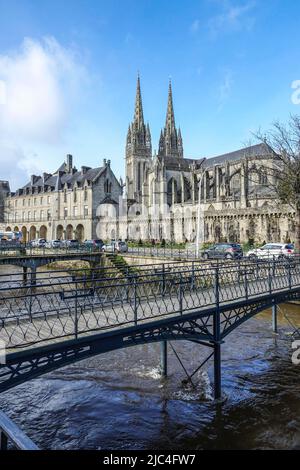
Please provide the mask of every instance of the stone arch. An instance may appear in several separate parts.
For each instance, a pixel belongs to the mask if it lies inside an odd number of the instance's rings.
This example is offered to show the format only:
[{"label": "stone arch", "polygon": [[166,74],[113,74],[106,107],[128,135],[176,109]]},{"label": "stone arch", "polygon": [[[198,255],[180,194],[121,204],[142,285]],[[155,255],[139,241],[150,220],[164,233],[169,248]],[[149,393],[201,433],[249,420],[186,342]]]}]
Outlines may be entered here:
[{"label": "stone arch", "polygon": [[115,240],[116,238],[116,233],[115,229],[112,229],[111,232],[110,237],[111,235],[111,240]]},{"label": "stone arch", "polygon": [[214,225],[214,241],[218,243],[221,242],[222,236],[222,231],[221,226],[219,222],[216,222]]},{"label": "stone arch", "polygon": [[47,239],[47,227],[44,225],[43,224],[40,228],[39,233],[39,237],[42,238]]},{"label": "stone arch", "polygon": [[68,226],[67,224],[66,231],[66,239],[69,240],[73,238],[73,227],[70,223]]},{"label": "stone arch", "polygon": [[238,169],[230,176],[230,195],[235,195],[240,193],[241,189],[241,171],[242,170]]},{"label": "stone arch", "polygon": [[192,186],[190,181],[185,175],[183,178],[184,185],[184,189],[183,200],[182,202],[190,201],[192,198]]},{"label": "stone arch", "polygon": [[7,227],[6,228],[7,233],[8,232],[12,231],[10,226],[9,226]]},{"label": "stone arch", "polygon": [[182,194],[181,186],[178,184],[177,180],[173,177],[172,176],[168,182],[167,189],[167,202],[170,207],[174,201],[175,204],[176,203],[181,202]]},{"label": "stone arch", "polygon": [[58,225],[56,231],[56,235],[57,239],[62,240],[63,236],[63,227],[62,225]]},{"label": "stone arch", "polygon": [[36,228],[35,226],[31,226],[29,232],[29,241],[33,241],[32,240],[36,239]]},{"label": "stone arch", "polygon": [[19,227],[17,226],[15,226],[14,229],[15,232],[19,232]]},{"label": "stone arch", "polygon": [[78,224],[80,225],[77,225],[75,233],[75,237],[80,243],[84,241],[84,228],[82,224]]},{"label": "stone arch", "polygon": [[21,230],[22,234],[22,239],[23,243],[26,243],[27,241],[27,230],[25,226],[23,226]]}]

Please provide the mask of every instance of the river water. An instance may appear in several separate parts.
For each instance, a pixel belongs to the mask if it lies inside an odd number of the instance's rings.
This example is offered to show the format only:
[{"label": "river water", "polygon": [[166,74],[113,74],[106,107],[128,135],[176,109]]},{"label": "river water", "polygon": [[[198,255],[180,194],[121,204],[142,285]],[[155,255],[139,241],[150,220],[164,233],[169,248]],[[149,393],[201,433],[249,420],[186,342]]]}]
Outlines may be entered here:
[{"label": "river water", "polygon": [[[283,314],[300,327],[300,305],[286,305],[280,307],[278,336],[272,333],[271,313],[267,311],[248,321],[228,336],[222,350],[223,401],[219,406],[214,403],[212,397],[213,378],[211,361],[194,378],[194,387],[181,384],[185,374],[169,345],[169,377],[163,380],[159,373],[159,344],[134,347],[101,355],[64,368],[15,388],[0,395],[0,407],[43,449],[152,449],[186,450],[191,449],[300,449],[300,366],[293,365],[291,359],[291,340],[289,334],[292,330]],[[192,372],[210,352],[204,347],[185,342],[172,342],[173,345],[187,369]]]}]

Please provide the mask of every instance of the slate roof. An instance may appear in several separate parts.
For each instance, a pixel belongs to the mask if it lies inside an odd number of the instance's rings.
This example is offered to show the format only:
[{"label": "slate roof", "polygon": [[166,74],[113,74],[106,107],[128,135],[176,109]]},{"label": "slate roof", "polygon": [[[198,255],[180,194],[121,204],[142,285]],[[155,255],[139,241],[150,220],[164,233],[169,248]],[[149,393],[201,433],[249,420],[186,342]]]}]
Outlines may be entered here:
[{"label": "slate roof", "polygon": [[96,168],[88,168],[83,172],[73,168],[73,170],[70,174],[65,172],[65,164],[63,164],[54,174],[50,175],[46,175],[45,179],[41,176],[36,176],[33,183],[30,181],[24,186],[17,190],[17,194],[24,194],[27,188],[36,188],[40,190],[45,187],[53,189],[60,189],[66,184],[71,188],[73,188],[76,182],[80,187],[85,181],[92,182],[98,178],[106,168],[105,166]]},{"label": "slate roof", "polygon": [[171,156],[172,157],[164,156],[163,158],[164,164],[165,162],[166,169],[171,170],[181,169],[182,170],[189,170],[191,165],[195,164],[198,169],[202,164],[204,160],[204,158],[198,159],[193,159],[177,157]]},{"label": "slate roof", "polygon": [[226,162],[238,161],[246,157],[251,158],[251,157],[268,156],[275,152],[267,144],[262,143],[244,148],[225,154],[218,156],[207,158],[204,163],[204,166],[207,167]]}]

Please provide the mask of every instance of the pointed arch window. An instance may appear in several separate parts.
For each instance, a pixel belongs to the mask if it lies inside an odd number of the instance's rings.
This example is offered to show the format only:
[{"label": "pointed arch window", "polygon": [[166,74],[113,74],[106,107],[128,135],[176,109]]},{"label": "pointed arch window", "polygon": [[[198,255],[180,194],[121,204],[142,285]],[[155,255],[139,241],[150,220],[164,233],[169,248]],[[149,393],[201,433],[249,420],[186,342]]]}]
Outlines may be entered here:
[{"label": "pointed arch window", "polygon": [[108,180],[110,179],[106,179],[104,185],[104,189],[106,194],[111,194],[112,188],[112,183]]}]

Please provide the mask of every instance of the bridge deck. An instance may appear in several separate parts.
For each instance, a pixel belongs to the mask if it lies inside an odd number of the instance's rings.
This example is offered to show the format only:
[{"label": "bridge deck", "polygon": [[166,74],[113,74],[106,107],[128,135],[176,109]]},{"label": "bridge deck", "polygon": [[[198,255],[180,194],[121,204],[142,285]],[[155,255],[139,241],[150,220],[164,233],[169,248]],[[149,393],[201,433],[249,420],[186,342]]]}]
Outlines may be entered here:
[{"label": "bridge deck", "polygon": [[[245,266],[230,266],[219,268],[197,268],[193,270],[183,268],[160,274],[144,273],[130,279],[117,277],[88,280],[76,279],[66,276],[60,278],[56,276],[54,284],[42,278],[38,284],[25,289],[19,287],[2,290],[0,304],[0,337],[9,349],[33,347],[38,343],[49,344],[84,335],[93,334],[97,331],[115,330],[129,326],[144,325],[148,323],[195,313],[203,318],[203,327],[208,337],[213,335],[211,317],[218,304],[224,312],[229,311],[231,305],[245,302],[252,303],[266,297],[271,297],[300,288],[300,264],[283,262],[274,264],[265,263]],[[220,320],[225,333],[226,326],[226,312]]]}]

